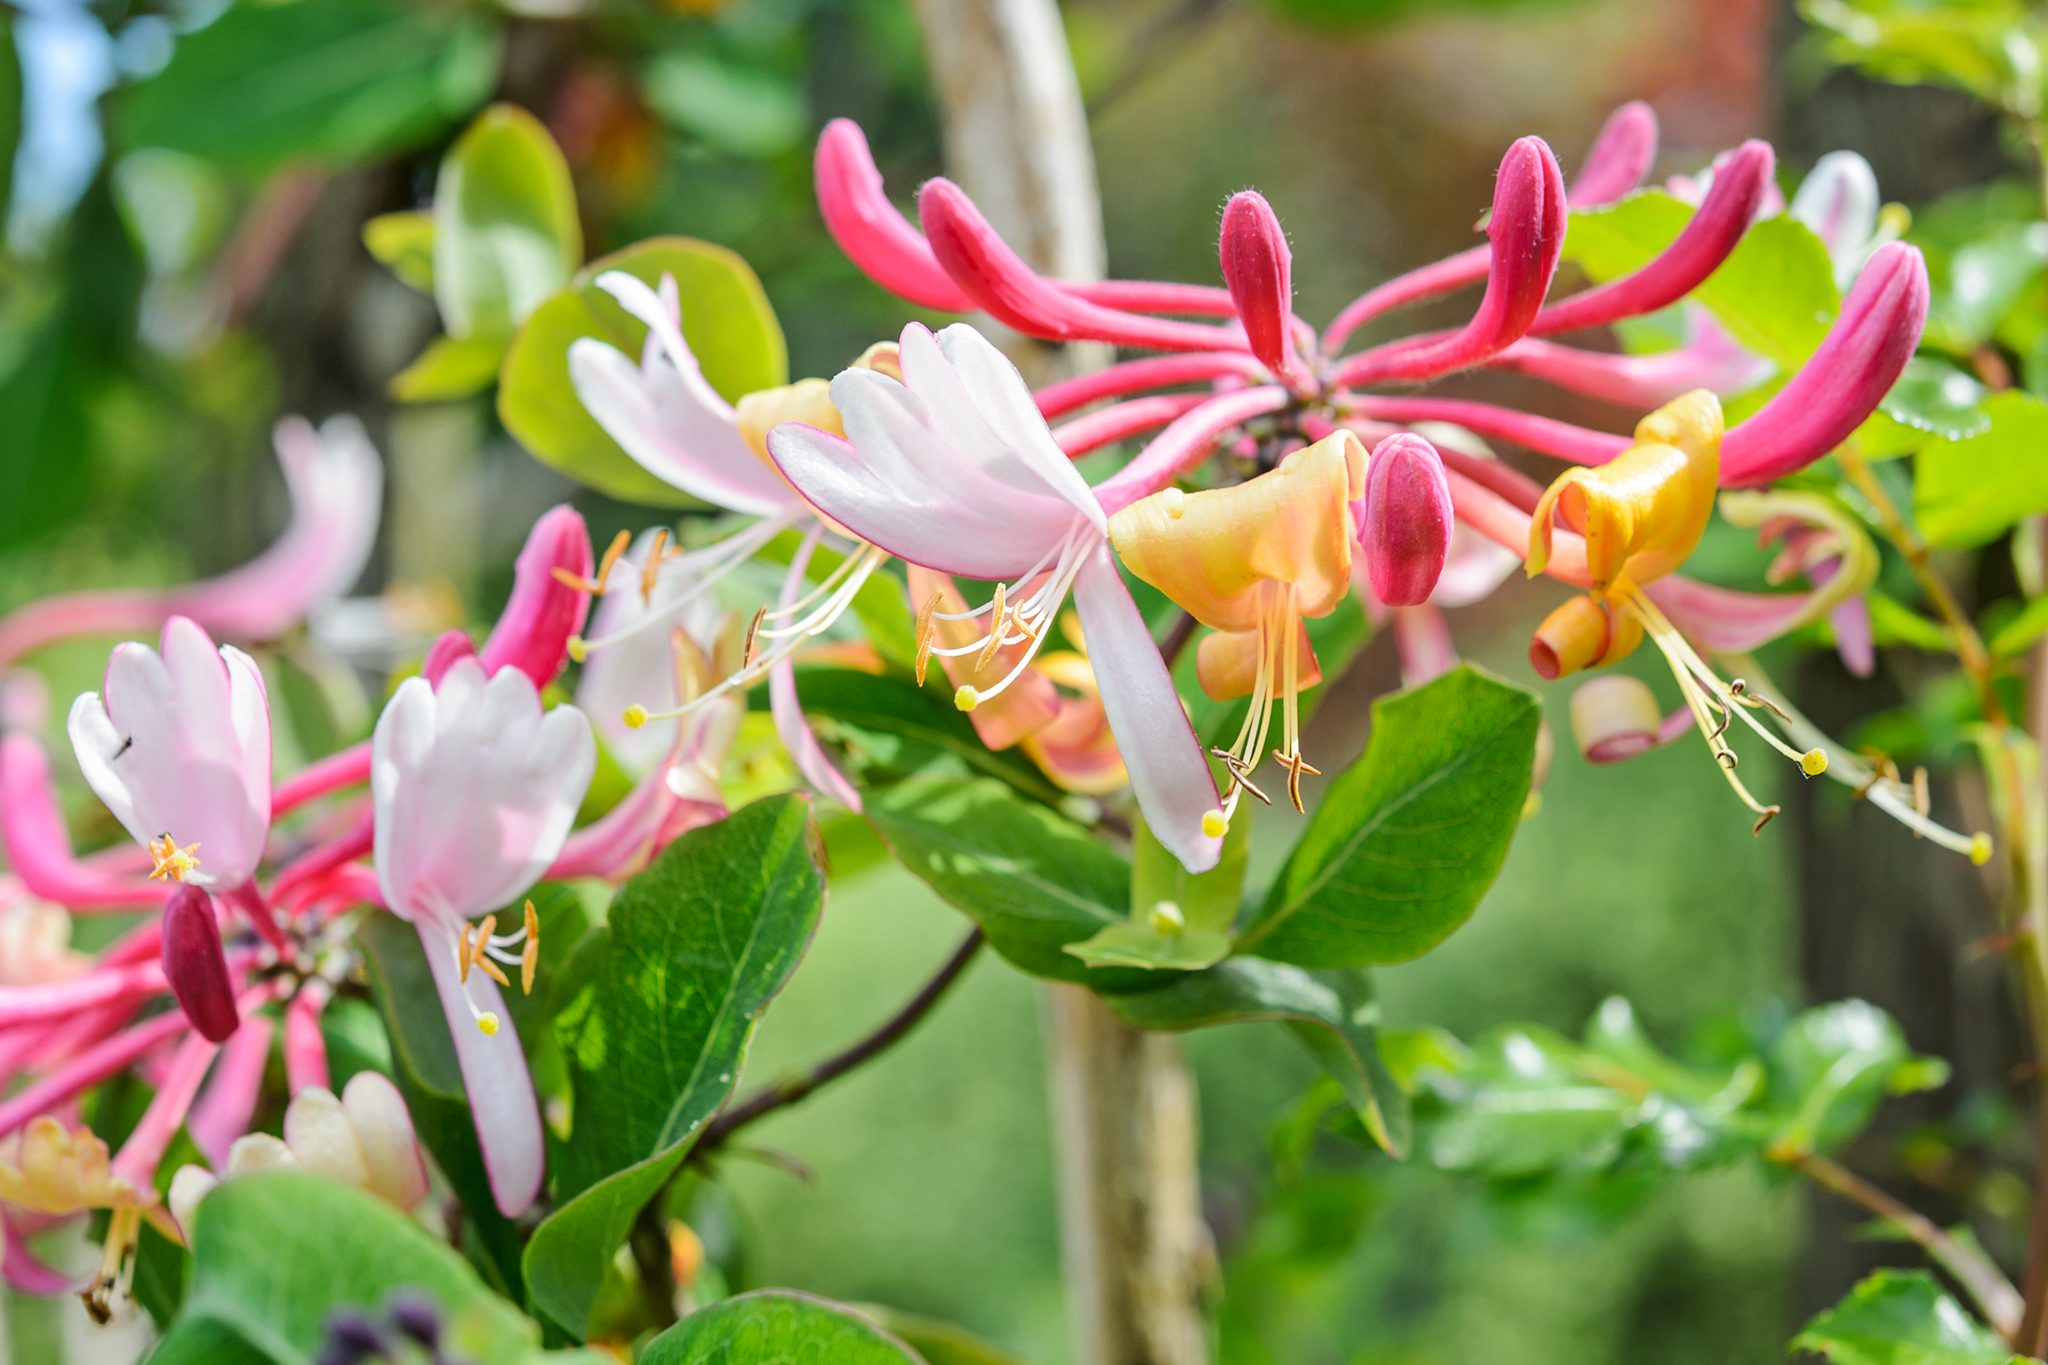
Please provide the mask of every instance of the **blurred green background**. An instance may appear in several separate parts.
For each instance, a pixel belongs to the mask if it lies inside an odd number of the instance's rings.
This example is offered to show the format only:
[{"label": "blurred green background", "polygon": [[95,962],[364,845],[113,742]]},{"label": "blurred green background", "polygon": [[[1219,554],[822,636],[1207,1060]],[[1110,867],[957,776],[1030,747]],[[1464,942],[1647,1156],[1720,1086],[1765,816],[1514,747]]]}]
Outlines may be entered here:
[{"label": "blurred green background", "polygon": [[[520,539],[541,507],[573,495],[601,537],[648,516],[570,488],[520,453],[483,400],[403,408],[386,385],[438,330],[431,305],[370,260],[358,237],[370,216],[423,204],[446,143],[487,97],[538,113],[571,157],[591,256],[657,232],[688,233],[737,248],[759,270],[788,334],[794,374],[830,373],[906,316],[839,256],[810,203],[809,148],[825,118],[860,120],[899,198],[940,168],[940,138],[909,0],[755,0],[463,8],[368,0],[297,0],[271,38],[220,50],[202,80],[169,65],[222,6],[36,1],[5,12],[23,98],[0,86],[0,146],[17,147],[0,293],[0,609],[60,588],[169,581],[238,564],[275,528],[281,504],[266,433],[280,412],[362,414],[391,465],[387,535],[370,580],[493,609]],[[1777,135],[1789,174],[1837,144],[1871,155],[1891,197],[1913,200],[1998,165],[1992,132],[1958,98],[1873,89],[1822,71],[1772,0],[1073,0],[1064,13],[1091,115],[1114,274],[1212,279],[1217,210],[1231,190],[1256,184],[1291,228],[1302,312],[1318,318],[1383,276],[1468,245],[1506,143],[1535,131],[1571,166],[1615,103],[1650,99],[1666,129],[1660,173],[1693,170],[1743,135]],[[1840,1295],[1857,1262],[1808,1248],[1806,1192],[1743,1169],[1569,1207],[1339,1150],[1276,1169],[1272,1142],[1314,1075],[1279,1030],[1246,1025],[1190,1039],[1202,1100],[1204,1199],[1223,1263],[1222,1359],[1278,1365],[1416,1365],[1503,1359],[1537,1365],[1709,1365],[1774,1360],[1802,1314]],[[1574,1031],[1607,995],[1629,996],[1655,1037],[1674,1043],[1734,1011],[1850,989],[1814,965],[1814,904],[1854,941],[1856,913],[1815,891],[1854,873],[1861,822],[1830,796],[1754,839],[1705,756],[1683,746],[1616,769],[1589,769],[1565,745],[1501,880],[1470,927],[1426,961],[1381,974],[1389,1022],[1470,1033],[1524,1019]],[[918,1034],[878,1064],[753,1131],[781,1159],[723,1161],[745,1239],[740,1277],[955,1319],[1035,1362],[1065,1359],[1037,986],[989,956]],[[962,922],[843,827],[824,932],[765,1027],[750,1068],[757,1080],[831,1050],[888,1014],[959,937]],[[1518,584],[1453,622],[1465,652],[1521,682],[1526,629],[1550,597]],[[1369,697],[1397,683],[1388,641],[1333,687],[1309,751],[1355,754]],[[1996,965],[1904,964],[1876,942],[1873,992],[1940,970],[1955,1001],[1999,1000]],[[1944,951],[1983,922],[1968,890],[1937,902]],[[1942,1052],[1957,1036],[1925,1013],[1905,1018],[1914,1045]],[[1530,389],[1518,396],[1611,426],[1618,414]],[[1832,659],[1802,670],[1802,690],[1840,692]],[[1561,689],[1546,697],[1553,729],[1567,734]]]}]

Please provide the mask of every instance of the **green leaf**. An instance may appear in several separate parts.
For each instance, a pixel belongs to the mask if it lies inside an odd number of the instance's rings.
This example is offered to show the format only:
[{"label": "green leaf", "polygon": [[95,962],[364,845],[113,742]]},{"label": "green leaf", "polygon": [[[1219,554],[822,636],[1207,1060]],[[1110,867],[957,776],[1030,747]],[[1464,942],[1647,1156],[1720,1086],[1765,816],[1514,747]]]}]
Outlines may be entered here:
[{"label": "green leaf", "polygon": [[433,288],[446,331],[455,338],[506,334],[572,277],[582,259],[582,241],[574,190],[566,160],[538,118],[511,105],[495,105],[478,117],[455,143],[441,164],[433,205]]},{"label": "green leaf", "polygon": [[1982,407],[1990,422],[1987,430],[1963,440],[1929,445],[1915,459],[1914,508],[1920,528],[1927,541],[1939,547],[1969,547],[1989,542],[2025,518],[2048,511],[2048,405],[2030,395],[2012,389],[1991,395]]},{"label": "green leaf", "polygon": [[1145,972],[1117,969],[1091,969],[1065,950],[1108,927],[1128,925],[1129,864],[1090,833],[1049,809],[1023,800],[998,781],[942,774],[916,776],[866,795],[864,814],[904,866],[982,928],[995,951],[1024,971],[1045,978],[1085,983],[1099,990],[1131,989],[1150,983]]},{"label": "green leaf", "polygon": [[1999,222],[1943,259],[1939,270],[1930,259],[1932,295],[1926,342],[1957,354],[1968,354],[1992,338],[2008,314],[2040,276],[2048,256],[2048,234],[2038,222]]},{"label": "green leaf", "polygon": [[1906,434],[1879,440],[1869,454],[1918,449],[1932,443],[1928,438],[1940,441],[1955,441],[1984,433],[1992,423],[1982,404],[1988,392],[1979,381],[1948,361],[1929,356],[1917,356],[1907,362],[1905,370],[1879,406],[1883,417],[1906,429]]},{"label": "green leaf", "polygon": [[307,1365],[325,1338],[325,1320],[335,1308],[378,1309],[398,1289],[428,1295],[448,1317],[448,1348],[458,1356],[496,1362],[543,1360],[537,1327],[487,1288],[460,1256],[411,1219],[368,1193],[338,1181],[293,1171],[270,1171],[227,1179],[202,1201],[194,1221],[192,1288],[174,1326],[152,1359],[160,1365],[213,1365],[224,1360],[252,1360]]},{"label": "green leaf", "polygon": [[751,159],[770,158],[801,145],[810,126],[801,85],[792,72],[748,67],[727,54],[673,49],[655,57],[644,72],[642,91],[653,110],[674,126],[723,151]]},{"label": "green leaf", "polygon": [[1875,1006],[1858,999],[1810,1009],[1795,1017],[1767,1049],[1765,1057],[1769,1072],[1769,1105],[1778,1116],[1775,1142],[1801,1150],[1832,1148],[1863,1129],[1886,1094],[1938,1084],[1945,1075],[1912,1052],[1896,1022]]},{"label": "green leaf", "polygon": [[1830,35],[1828,54],[1838,63],[1855,66],[1875,78],[1902,84],[1948,84],[2021,118],[2034,118],[2041,112],[2041,56],[2038,24],[2019,0],[1977,0],[1963,4],[1872,3],[1868,0],[1802,0],[1799,11],[1807,20]]},{"label": "green leaf", "polygon": [[[2030,600],[2017,613],[1991,634],[1986,643],[1991,652],[2002,659],[2017,657],[2048,634],[2048,596]],[[1944,647],[1948,643],[1944,635]]]},{"label": "green leaf", "polygon": [[8,217],[14,166],[23,128],[23,85],[21,64],[13,29],[15,11],[10,7],[0,13],[0,227],[4,227]]},{"label": "green leaf", "polygon": [[1128,921],[1108,926],[1083,942],[1066,945],[1065,950],[1092,968],[1131,968],[1158,971],[1195,971],[1215,965],[1230,955],[1232,940],[1227,931],[1170,926],[1157,923]]},{"label": "green leaf", "polygon": [[453,400],[472,396],[487,389],[496,379],[508,343],[503,333],[463,337],[445,336],[434,339],[416,360],[390,380],[391,397],[407,403]]},{"label": "green leaf", "polygon": [[728,1299],[691,1315],[651,1340],[638,1360],[641,1365],[821,1365],[927,1365],[915,1351],[851,1309],[790,1290],[761,1290]]},{"label": "green leaf", "polygon": [[976,1337],[956,1325],[908,1313],[881,1305],[862,1303],[849,1306],[876,1323],[886,1332],[911,1349],[929,1365],[1026,1365],[1023,1360]]},{"label": "green leaf", "polygon": [[[1809,229],[1785,215],[1755,223],[1727,259],[1690,297],[1709,309],[1745,347],[1776,362],[1787,374],[1802,364],[1818,346],[1841,303],[1826,250]],[[1597,282],[1606,282],[1641,268],[1675,240],[1691,220],[1694,210],[1661,190],[1637,192],[1611,204],[1575,209],[1570,214],[1564,254]]]},{"label": "green leaf", "polygon": [[1813,1352],[1835,1365],[2026,1365],[1989,1329],[1978,1322],[1925,1271],[1880,1270],[1857,1285],[1843,1301],[1814,1318],[1790,1344],[1793,1349]]},{"label": "green leaf", "polygon": [[1467,920],[1500,870],[1529,792],[1540,715],[1535,696],[1465,665],[1420,688],[1375,702],[1371,742],[1363,759],[1332,783],[1253,923],[1240,935],[1239,950],[1306,966],[1343,967],[1405,961],[1430,950]]},{"label": "green leaf", "polygon": [[880,786],[909,775],[990,776],[1045,804],[1061,804],[1065,795],[1016,750],[995,752],[982,742],[969,719],[935,686],[919,687],[907,677],[880,675],[849,669],[807,669],[799,672],[799,692],[807,712],[821,733],[846,747],[848,767],[860,776],[862,787]]},{"label": "green leaf", "polygon": [[1124,1022],[1145,1030],[1182,1031],[1241,1021],[1276,1020],[1283,1023],[1339,1085],[1358,1118],[1379,1145],[1395,1157],[1405,1156],[1411,1139],[1408,1101],[1382,1062],[1377,1044],[1378,1010],[1365,972],[1333,972],[1322,977],[1282,964],[1242,958],[1174,979],[1156,988],[1104,997]]},{"label": "green leaf", "polygon": [[538,1227],[522,1262],[534,1302],[564,1327],[581,1334],[613,1255],[639,1211],[679,1167],[696,1133],[729,1098],[758,1018],[794,969],[816,926],[826,886],[814,859],[808,799],[787,796],[765,799],[679,839],[618,893],[604,927],[590,933],[556,983],[555,1035],[567,1060],[574,1092],[571,1139],[551,1153],[560,1207]]},{"label": "green leaf", "polygon": [[501,375],[498,405],[503,425],[543,464],[620,500],[667,506],[687,506],[693,500],[638,466],[590,417],[575,394],[568,370],[568,347],[580,337],[596,337],[638,358],[646,331],[593,282],[605,271],[621,270],[656,286],[664,275],[674,276],[680,293],[683,333],[708,382],[728,400],[788,382],[784,335],[756,275],[740,256],[722,247],[684,237],[654,238],[590,263],[567,288],[542,302],[518,329]]},{"label": "green leaf", "polygon": [[457,9],[401,3],[397,0],[296,0],[292,3],[230,5],[206,28],[180,38],[163,70],[123,92],[116,110],[117,143],[126,147],[165,147],[260,174],[290,160],[343,167],[367,163],[429,142],[484,101],[497,74],[501,37],[494,22]]},{"label": "green leaf", "polygon": [[383,214],[370,219],[363,227],[363,243],[373,257],[388,268],[401,281],[420,292],[431,294],[433,290],[433,264],[435,229],[433,212],[424,210],[409,210]]}]

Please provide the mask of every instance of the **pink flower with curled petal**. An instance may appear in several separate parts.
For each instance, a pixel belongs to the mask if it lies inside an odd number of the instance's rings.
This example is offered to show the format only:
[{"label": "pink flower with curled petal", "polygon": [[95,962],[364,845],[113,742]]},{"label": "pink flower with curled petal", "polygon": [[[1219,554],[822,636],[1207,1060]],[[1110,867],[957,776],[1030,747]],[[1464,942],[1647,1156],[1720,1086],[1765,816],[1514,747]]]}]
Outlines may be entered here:
[{"label": "pink flower with curled petal", "polygon": [[381,513],[383,473],[379,455],[354,418],[334,418],[317,430],[294,416],[278,423],[274,444],[290,500],[291,518],[283,535],[257,558],[215,579],[161,591],[116,591],[68,594],[40,600],[0,620],[0,668],[35,649],[78,635],[124,633],[157,629],[172,615],[188,617],[213,634],[246,641],[278,637],[322,608],[339,600],[360,578],[373,548]]},{"label": "pink flower with curled petal", "polygon": [[1108,719],[1151,829],[1193,871],[1213,866],[1220,852],[1222,810],[1205,760],[1149,632],[1109,556],[1106,507],[1056,444],[1016,368],[973,328],[957,324],[937,334],[913,323],[900,338],[901,381],[869,370],[843,370],[831,389],[846,437],[795,423],[775,427],[768,444],[782,472],[812,504],[865,539],[910,563],[947,574],[1001,584],[994,600],[963,615],[990,621],[977,640],[944,649],[977,656],[991,646],[1022,645],[1010,672],[990,687],[962,686],[956,699],[968,711],[1005,691],[1043,646],[1069,593],[1074,599]]},{"label": "pink flower with curled petal", "polygon": [[270,828],[272,751],[267,698],[261,674],[253,660],[233,646],[218,647],[198,624],[175,616],[163,626],[160,651],[135,643],[119,645],[111,655],[101,693],[85,693],[72,705],[68,731],[87,782],[134,839],[158,858],[157,875],[231,891],[248,883],[260,864]]},{"label": "pink flower with curled petal", "polygon": [[508,1217],[524,1212],[539,1190],[545,1151],[539,1113],[517,1034],[503,1010],[489,956],[523,945],[520,962],[537,952],[536,925],[498,939],[468,921],[508,905],[530,888],[560,852],[595,767],[595,745],[587,719],[572,706],[543,713],[538,691],[524,672],[509,667],[488,678],[474,659],[456,662],[437,686],[420,677],[402,683],[375,726],[372,776],[377,880],[389,909],[415,926],[440,993],[498,1205]]}]

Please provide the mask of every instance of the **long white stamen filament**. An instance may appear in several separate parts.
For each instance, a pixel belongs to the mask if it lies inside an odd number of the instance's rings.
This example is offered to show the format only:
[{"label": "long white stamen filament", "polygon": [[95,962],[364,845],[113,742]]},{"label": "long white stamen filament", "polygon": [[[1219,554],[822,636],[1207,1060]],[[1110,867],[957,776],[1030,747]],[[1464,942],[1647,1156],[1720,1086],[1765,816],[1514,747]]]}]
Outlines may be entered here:
[{"label": "long white stamen filament", "polygon": [[[673,598],[660,603],[610,635],[580,642],[579,648],[584,653],[610,647],[654,629],[667,627],[684,609],[715,588],[722,580],[792,524],[799,514],[792,512],[766,517],[721,541],[663,563],[662,572],[686,575],[693,581]],[[629,580],[610,584],[607,594],[624,591],[639,592],[639,583]]]}]

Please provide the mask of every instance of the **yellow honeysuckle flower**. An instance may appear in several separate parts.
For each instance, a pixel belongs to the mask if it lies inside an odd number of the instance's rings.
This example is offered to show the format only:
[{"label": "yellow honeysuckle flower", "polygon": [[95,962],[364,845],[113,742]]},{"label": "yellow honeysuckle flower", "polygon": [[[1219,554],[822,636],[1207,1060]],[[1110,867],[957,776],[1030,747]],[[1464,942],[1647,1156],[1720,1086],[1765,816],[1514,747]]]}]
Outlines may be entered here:
[{"label": "yellow honeysuckle flower", "polygon": [[1676,399],[1643,418],[1635,430],[1635,444],[1604,466],[1571,468],[1552,483],[1533,512],[1527,568],[1531,577],[1541,573],[1550,560],[1555,520],[1584,536],[1591,589],[1604,596],[1625,584],[1641,585],[1674,571],[1698,544],[1713,510],[1717,493],[1723,420],[1719,400],[1708,390],[1695,390]]},{"label": "yellow honeysuckle flower", "polygon": [[145,1217],[172,1241],[183,1241],[179,1230],[163,1210],[154,1187],[137,1184],[114,1171],[106,1143],[87,1128],[71,1129],[47,1114],[34,1119],[0,1141],[0,1202],[31,1212],[63,1217],[99,1209],[110,1210],[111,1216],[98,1272],[83,1294],[87,1308],[99,1320],[106,1321],[110,1297],[133,1273],[131,1254]]},{"label": "yellow honeysuckle flower", "polygon": [[1219,700],[1248,695],[1252,702],[1236,742],[1215,752],[1232,774],[1222,816],[1226,823],[1242,789],[1267,799],[1248,779],[1264,751],[1273,703],[1283,707],[1282,744],[1273,755],[1287,772],[1290,799],[1301,810],[1300,777],[1317,772],[1301,758],[1297,694],[1320,677],[1302,622],[1328,614],[1350,593],[1355,526],[1350,505],[1363,496],[1367,453],[1355,435],[1342,430],[1287,457],[1273,470],[1239,485],[1189,494],[1170,488],[1134,503],[1109,518],[1109,539],[1128,568],[1219,634],[1201,643],[1197,673],[1205,691]]}]

